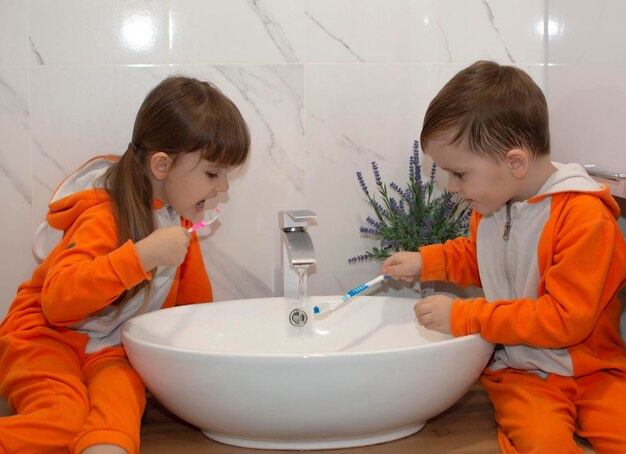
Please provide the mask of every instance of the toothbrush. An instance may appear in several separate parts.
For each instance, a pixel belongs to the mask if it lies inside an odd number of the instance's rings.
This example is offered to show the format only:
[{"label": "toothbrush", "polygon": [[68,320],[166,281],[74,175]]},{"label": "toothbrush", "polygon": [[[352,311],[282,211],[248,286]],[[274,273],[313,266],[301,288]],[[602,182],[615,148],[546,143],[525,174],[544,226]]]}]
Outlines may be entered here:
[{"label": "toothbrush", "polygon": [[188,230],[190,233],[202,228],[206,227],[213,223],[218,218],[221,212],[217,207],[207,212],[206,216],[205,214],[205,219],[196,223],[191,227]]},{"label": "toothbrush", "polygon": [[391,277],[387,275],[379,275],[379,276],[369,281],[354,288],[349,291],[342,297],[340,301],[334,304],[327,304],[316,306],[312,309],[315,315],[321,315],[324,313],[334,312],[337,308],[345,303],[350,299],[360,293],[364,291],[374,285],[381,282],[386,279]]},{"label": "toothbrush", "polygon": [[[192,225],[187,231],[191,233],[201,228],[207,227],[213,223],[220,216],[221,212],[217,207],[210,210],[204,215],[204,219]],[[161,275],[167,271],[168,267],[162,267],[161,270],[157,272],[157,276]]]}]

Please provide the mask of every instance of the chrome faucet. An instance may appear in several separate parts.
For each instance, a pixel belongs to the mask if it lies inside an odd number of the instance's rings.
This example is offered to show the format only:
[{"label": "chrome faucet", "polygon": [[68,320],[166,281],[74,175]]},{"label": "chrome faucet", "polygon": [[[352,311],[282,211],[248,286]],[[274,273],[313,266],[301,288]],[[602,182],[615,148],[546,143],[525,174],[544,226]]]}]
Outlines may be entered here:
[{"label": "chrome faucet", "polygon": [[279,212],[279,225],[281,234],[282,244],[283,280],[282,284],[283,288],[283,295],[286,297],[298,297],[300,278],[298,271],[303,274],[303,285],[304,295],[306,295],[306,280],[307,276],[306,272],[309,266],[316,263],[316,257],[312,241],[307,231],[307,227],[309,222],[317,217],[316,213],[309,210],[293,210],[287,211]]}]

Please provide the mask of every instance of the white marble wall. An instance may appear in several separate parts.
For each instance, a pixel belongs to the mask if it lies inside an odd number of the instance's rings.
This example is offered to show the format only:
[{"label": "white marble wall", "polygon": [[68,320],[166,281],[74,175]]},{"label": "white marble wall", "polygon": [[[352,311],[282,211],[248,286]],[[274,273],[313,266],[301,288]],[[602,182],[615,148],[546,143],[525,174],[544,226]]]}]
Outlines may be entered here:
[{"label": "white marble wall", "polygon": [[[616,55],[601,51],[603,41],[616,39],[599,24],[616,22],[624,8],[620,0],[593,2],[595,26],[587,26],[589,2],[558,0],[109,0],[0,0],[0,208],[5,215],[0,216],[0,315],[5,312],[19,283],[28,277],[36,263],[31,252],[31,234],[45,214],[47,200],[62,177],[94,154],[122,152],[128,143],[136,110],[148,90],[169,73],[182,73],[208,79],[220,87],[240,108],[253,131],[251,160],[233,176],[230,193],[219,200],[224,213],[220,227],[202,242],[217,300],[279,295],[280,249],[277,219],[278,210],[307,208],[319,213],[317,223],[310,228],[319,261],[309,278],[309,294],[337,294],[376,275],[379,264],[348,265],[347,259],[374,245],[358,233],[358,227],[369,213],[353,173],[369,169],[369,161],[377,160],[386,179],[404,182],[413,139],[418,137],[427,102],[453,74],[477,59],[492,59],[524,68],[547,90],[549,49],[543,20],[553,9],[563,30],[554,53],[564,61],[577,63],[582,54],[611,63]],[[563,83],[579,78],[573,69],[554,71]],[[623,94],[623,78],[600,68],[601,75],[613,81]],[[602,129],[597,116],[590,114],[588,121]],[[623,116],[623,106],[616,105],[614,112]],[[621,75],[626,64],[622,48]]]},{"label": "white marble wall", "polygon": [[552,137],[554,144],[553,151],[554,157],[590,164],[612,171],[626,173],[626,149],[622,136],[626,125],[626,44],[626,30],[623,26],[623,21],[626,16],[626,3],[622,0],[606,0],[595,2],[563,0],[550,0],[548,32],[550,37],[549,58],[550,63],[548,91],[550,98]]}]

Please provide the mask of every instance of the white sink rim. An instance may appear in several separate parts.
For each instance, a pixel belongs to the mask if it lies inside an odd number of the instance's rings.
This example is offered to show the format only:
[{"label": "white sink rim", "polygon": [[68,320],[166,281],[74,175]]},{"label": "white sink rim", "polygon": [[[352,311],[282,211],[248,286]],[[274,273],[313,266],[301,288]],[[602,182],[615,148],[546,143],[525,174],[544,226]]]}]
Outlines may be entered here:
[{"label": "white sink rim", "polygon": [[[167,351],[212,356],[224,356],[244,359],[245,358],[301,358],[305,359],[315,357],[352,356],[386,354],[413,350],[417,348],[436,348],[441,345],[469,342],[473,342],[473,339],[481,336],[477,334],[457,337],[450,335],[440,334],[447,337],[437,341],[407,346],[382,348],[362,351],[332,351],[321,353],[261,353],[214,351],[201,348],[181,347],[168,345],[164,342],[144,340],[133,334],[128,328],[143,318],[155,318],[163,316],[163,311],[178,312],[193,311],[200,307],[222,306],[237,303],[248,303],[252,300],[260,302],[281,300],[283,297],[266,297],[268,298],[242,299],[171,307],[157,311],[139,315],[130,320],[127,327],[123,327],[124,336],[143,346],[162,349]],[[340,299],[341,295],[307,297],[303,307],[309,315],[308,324],[314,323],[312,307],[321,299]],[[387,299],[400,299],[405,300],[411,298],[377,297],[366,297],[360,297],[367,300],[379,299],[383,302]],[[348,304],[359,304],[358,299]],[[285,314],[285,323],[287,323],[287,314]],[[302,328],[294,327],[295,331]],[[339,310],[348,310],[348,308],[343,308]],[[293,308],[297,307],[294,303]]]}]

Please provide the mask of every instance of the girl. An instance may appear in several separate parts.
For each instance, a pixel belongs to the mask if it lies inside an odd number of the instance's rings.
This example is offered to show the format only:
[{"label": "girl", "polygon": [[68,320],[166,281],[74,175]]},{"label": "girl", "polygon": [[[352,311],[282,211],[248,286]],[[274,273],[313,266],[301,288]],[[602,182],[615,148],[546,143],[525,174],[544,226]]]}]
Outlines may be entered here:
[{"label": "girl", "polygon": [[148,94],[137,114],[131,142],[122,158],[100,157],[91,160],[62,183],[53,196],[46,219],[36,234],[35,249],[58,238],[54,247],[29,280],[21,285],[0,330],[0,391],[16,415],[0,419],[0,453],[106,453],[138,453],[140,423],[145,404],[144,385],[127,360],[120,338],[120,325],[134,315],[176,305],[212,301],[211,285],[205,270],[197,237],[186,230],[201,217],[206,200],[228,190],[227,173],[232,167],[241,165],[247,157],[250,143],[249,131],[237,107],[211,84],[187,77],[172,77],[163,81]]}]

